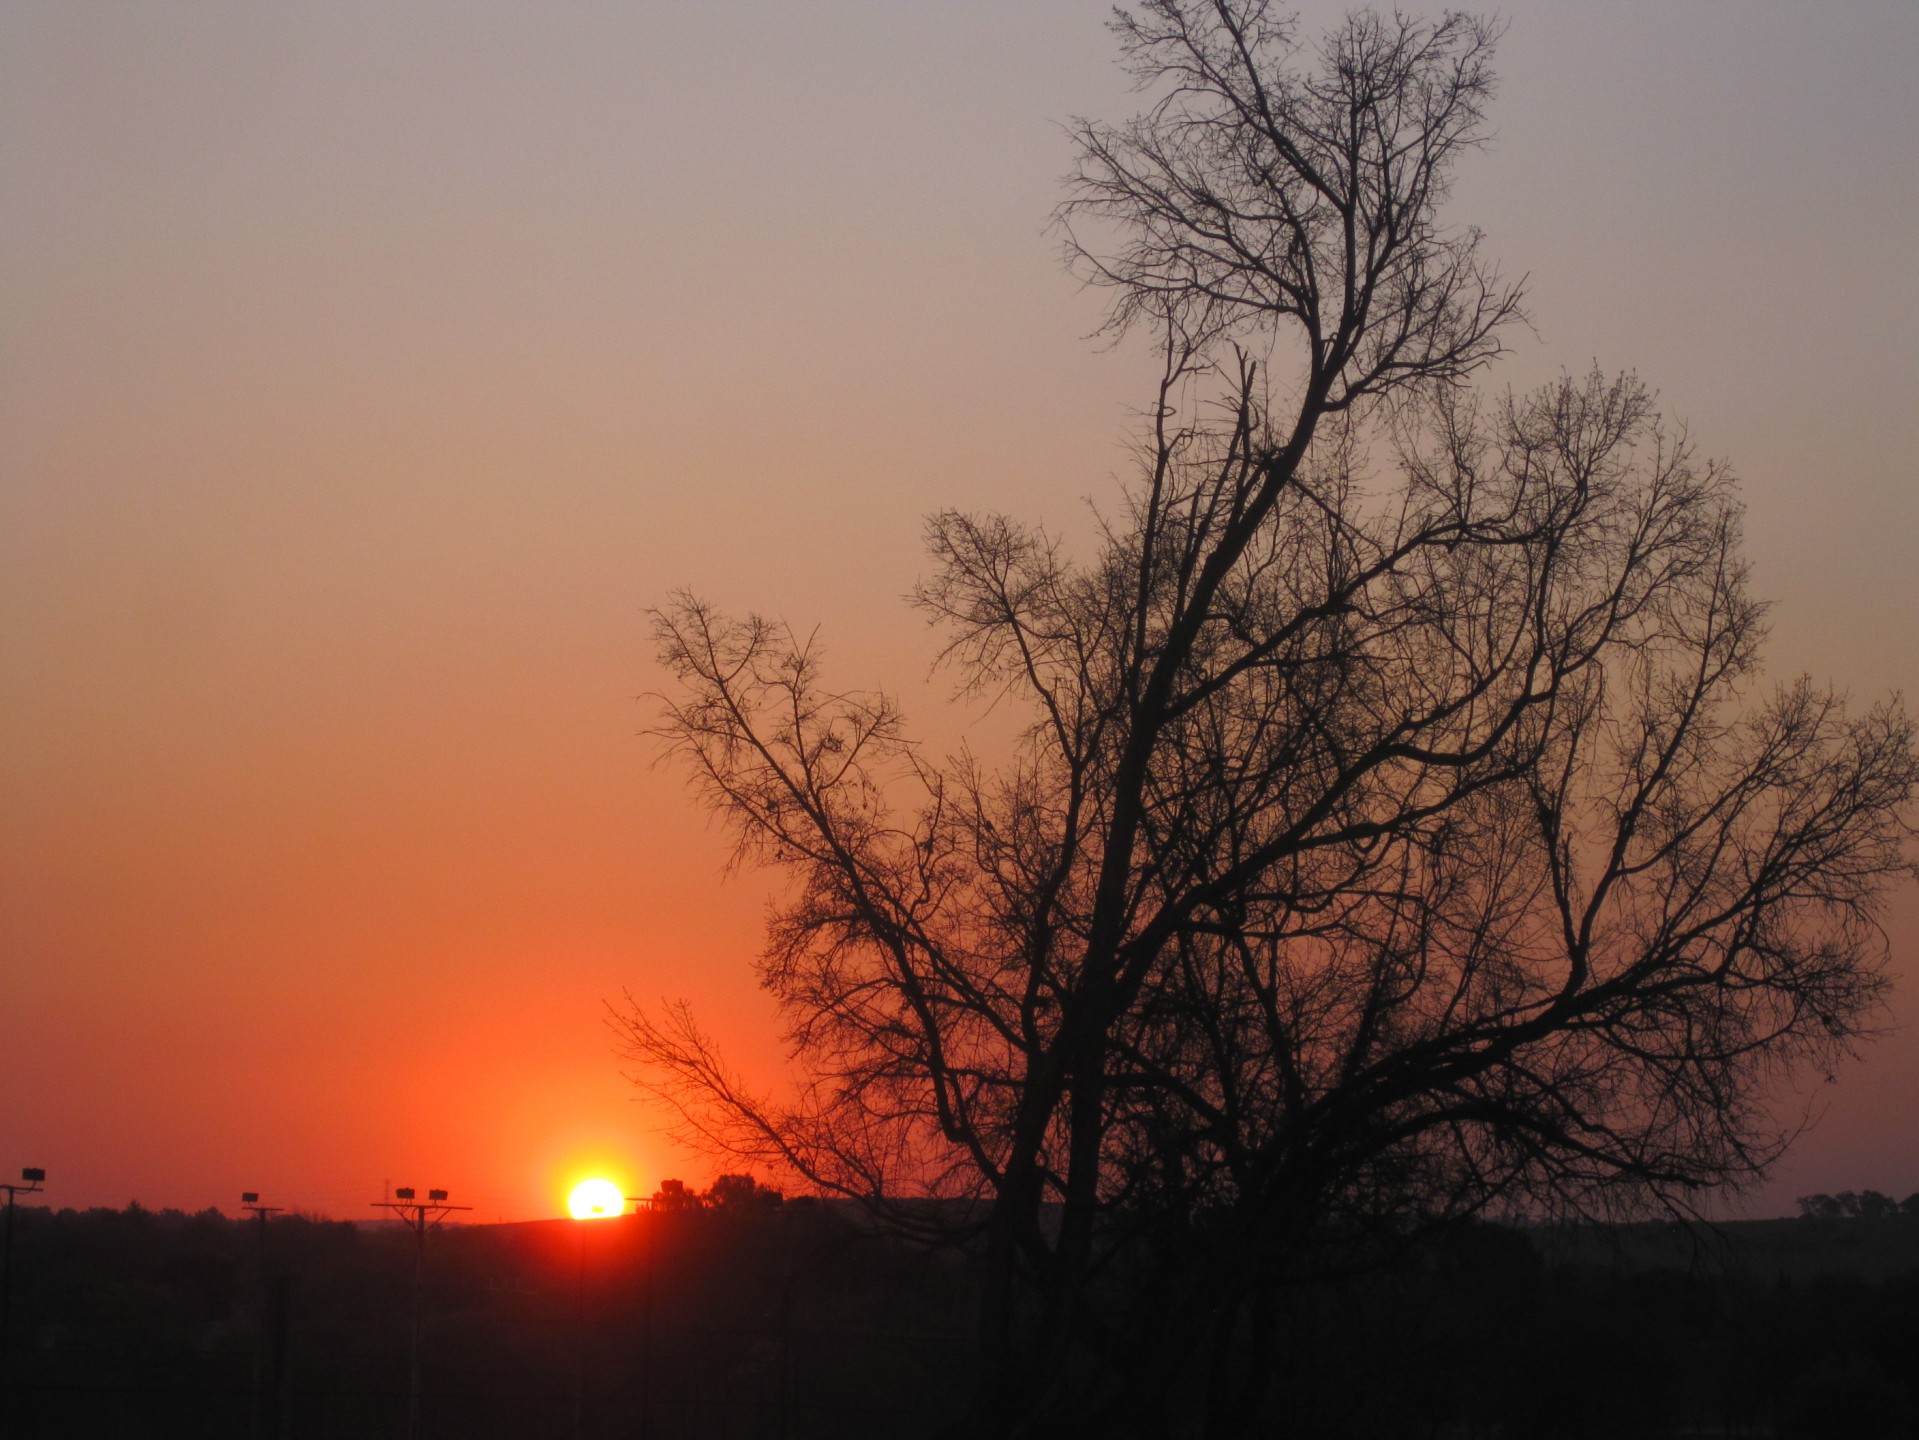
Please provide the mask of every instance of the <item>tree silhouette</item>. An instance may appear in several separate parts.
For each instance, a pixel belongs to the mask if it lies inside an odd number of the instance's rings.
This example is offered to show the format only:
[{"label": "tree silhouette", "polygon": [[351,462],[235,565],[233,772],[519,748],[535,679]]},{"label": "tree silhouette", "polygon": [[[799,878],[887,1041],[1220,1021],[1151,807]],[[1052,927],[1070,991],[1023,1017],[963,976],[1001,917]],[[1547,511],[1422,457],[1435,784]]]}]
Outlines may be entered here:
[{"label": "tree silhouette", "polygon": [[1481,138],[1495,31],[1482,21],[1355,15],[1313,49],[1259,0],[1157,0],[1113,22],[1128,64],[1161,98],[1127,126],[1084,123],[1061,224],[1074,265],[1112,293],[1112,329],[1149,332],[1165,362],[1129,484],[1086,561],[1011,519],[944,512],[927,526],[934,568],[917,601],[943,627],[961,690],[1023,706],[1031,724],[1005,764],[927,758],[888,696],[828,689],[810,640],[681,594],[656,616],[660,655],[677,682],[659,726],[750,859],[792,876],[762,964],[802,1069],[792,1098],[750,1094],[683,1006],[621,1014],[641,1075],[715,1151],[787,1170],[914,1232],[977,1237],[983,1255],[981,1433],[1174,1433],[1176,1415],[1234,1434],[1263,1414],[1288,1286],[1359,1263],[1420,1228],[1501,1204],[1580,1208],[1666,1200],[1757,1173],[1784,1141],[1765,1111],[1766,1081],[1793,1065],[1827,1066],[1858,1035],[1882,988],[1875,896],[1898,875],[1915,767],[1909,722],[1890,702],[1859,714],[1805,681],[1767,690],[1757,668],[1763,608],[1748,594],[1730,473],[1701,459],[1632,377],[1567,379],[1525,397],[1480,398],[1466,382],[1496,356],[1519,295],[1439,213],[1455,160]]}]

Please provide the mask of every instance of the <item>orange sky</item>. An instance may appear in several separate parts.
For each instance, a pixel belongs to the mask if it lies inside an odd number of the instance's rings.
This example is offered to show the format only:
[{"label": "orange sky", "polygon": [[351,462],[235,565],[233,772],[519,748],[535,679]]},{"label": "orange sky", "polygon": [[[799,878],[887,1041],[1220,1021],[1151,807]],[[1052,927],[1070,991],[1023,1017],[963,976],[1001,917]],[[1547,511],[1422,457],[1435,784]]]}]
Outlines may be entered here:
[{"label": "orange sky", "polygon": [[[601,1018],[605,999],[686,995],[744,1053],[765,1061],[775,1034],[750,980],[766,881],[720,876],[725,847],[640,735],[653,670],[642,611],[676,585],[822,627],[841,678],[899,689],[922,730],[950,740],[964,723],[924,681],[929,639],[898,599],[920,571],[919,517],[938,504],[1004,509],[1083,534],[1082,496],[1107,494],[1141,361],[1085,342],[1099,306],[1061,273],[1043,225],[1069,157],[1057,121],[1131,108],[1094,0],[547,5],[25,0],[0,9],[0,1169],[45,1165],[57,1204],[233,1205],[239,1193],[350,1216],[392,1183],[445,1186],[484,1218],[552,1214],[589,1163],[637,1190],[709,1167],[672,1150],[623,1081]],[[1534,321],[1504,375],[1522,385],[1566,367],[1635,367],[1747,481],[1750,554],[1775,610],[1774,667],[1919,696],[1919,265],[1919,109],[1904,69],[1919,50],[1919,12],[1901,2],[1821,8],[1726,1],[1664,15],[1639,5],[1511,4],[1497,144],[1463,173],[1455,207],[1530,284]],[[1908,892],[1890,917],[1906,985],[1884,1041],[1817,1098],[1825,1119],[1753,1204],[1772,1214],[1809,1189],[1919,1190],[1919,898]]]}]

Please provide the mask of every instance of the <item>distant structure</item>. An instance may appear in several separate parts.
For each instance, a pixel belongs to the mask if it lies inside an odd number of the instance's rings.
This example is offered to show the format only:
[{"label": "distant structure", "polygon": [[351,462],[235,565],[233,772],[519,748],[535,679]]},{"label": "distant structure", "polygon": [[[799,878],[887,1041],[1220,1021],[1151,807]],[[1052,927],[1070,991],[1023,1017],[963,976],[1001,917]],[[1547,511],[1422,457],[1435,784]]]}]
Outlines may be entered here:
[{"label": "distant structure", "polygon": [[436,1226],[451,1212],[472,1210],[470,1206],[448,1204],[448,1191],[442,1188],[429,1189],[426,1202],[417,1202],[415,1187],[395,1188],[390,1199],[372,1203],[373,1207],[390,1210],[412,1229],[415,1242],[415,1258],[410,1347],[408,1440],[415,1440],[419,1432],[420,1395],[421,1390],[420,1341],[423,1311],[424,1239],[429,1226]]},{"label": "distant structure", "polygon": [[9,1357],[11,1264],[14,1202],[18,1193],[35,1193],[42,1189],[45,1179],[45,1169],[38,1167],[27,1167],[22,1170],[22,1182],[0,1182],[7,1193],[4,1232],[4,1246],[0,1257],[0,1425],[4,1425],[8,1398],[8,1363]]}]

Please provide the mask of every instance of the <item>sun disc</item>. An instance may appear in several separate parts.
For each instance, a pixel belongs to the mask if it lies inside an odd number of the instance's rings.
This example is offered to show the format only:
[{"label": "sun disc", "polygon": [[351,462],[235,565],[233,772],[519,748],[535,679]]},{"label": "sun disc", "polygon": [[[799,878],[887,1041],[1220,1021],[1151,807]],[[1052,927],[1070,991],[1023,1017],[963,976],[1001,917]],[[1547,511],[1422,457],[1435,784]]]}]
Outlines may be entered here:
[{"label": "sun disc", "polygon": [[618,1216],[624,1212],[624,1196],[620,1186],[607,1179],[593,1178],[581,1182],[572,1191],[569,1198],[569,1209],[573,1218],[584,1220]]}]

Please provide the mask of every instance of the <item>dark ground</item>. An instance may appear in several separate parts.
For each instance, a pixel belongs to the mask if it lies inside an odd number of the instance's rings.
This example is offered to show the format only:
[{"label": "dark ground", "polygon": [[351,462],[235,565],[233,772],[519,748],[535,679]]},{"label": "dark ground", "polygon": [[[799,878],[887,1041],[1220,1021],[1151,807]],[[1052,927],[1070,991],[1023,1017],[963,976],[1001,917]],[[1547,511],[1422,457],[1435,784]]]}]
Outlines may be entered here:
[{"label": "dark ground", "polygon": [[[1280,1356],[1290,1435],[1484,1437],[1774,1436],[1810,1440],[1919,1436],[1911,1375],[1919,1348],[1919,1217],[1741,1222],[1704,1235],[1655,1224],[1552,1234],[1483,1225],[1451,1233],[1378,1276],[1298,1294]],[[737,1438],[935,1434],[963,1400],[968,1371],[970,1268],[963,1255],[921,1255],[867,1233],[839,1209],[803,1201],[693,1209],[598,1222],[446,1227],[425,1237],[419,1437]],[[275,1217],[263,1235],[251,1220],[141,1210],[72,1212],[22,1206],[16,1214],[5,1435],[17,1440],[242,1436],[273,1431],[302,1440],[376,1440],[407,1435],[415,1240],[404,1227]]]}]

